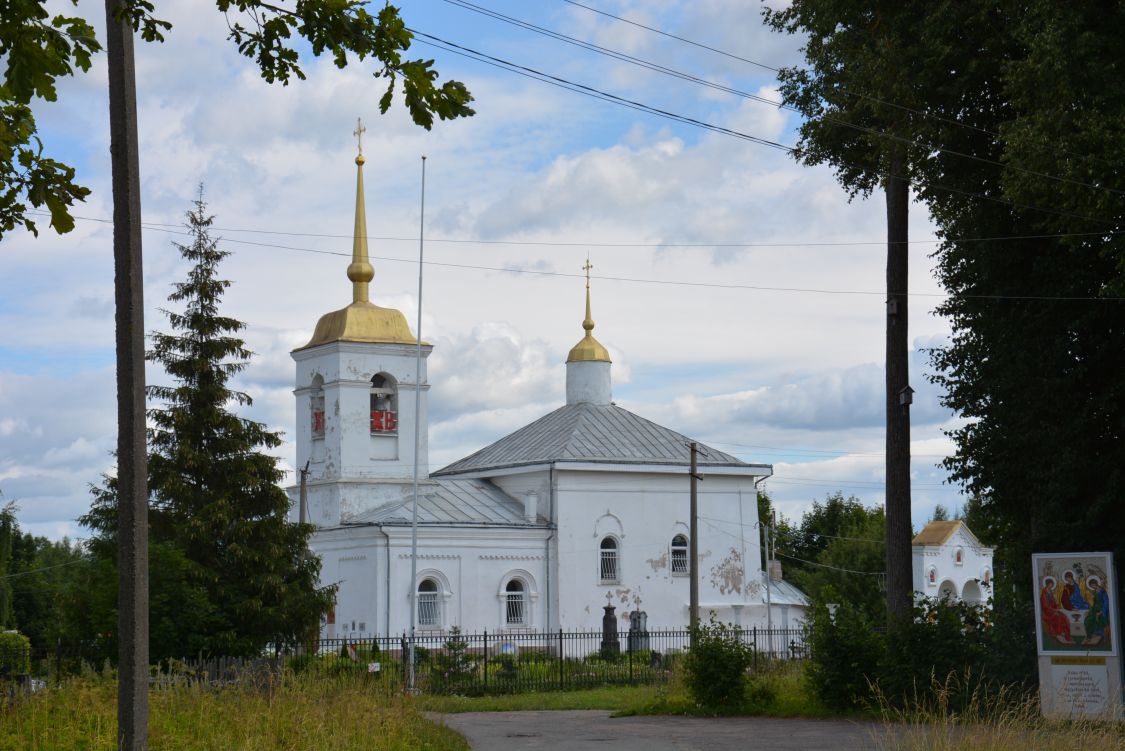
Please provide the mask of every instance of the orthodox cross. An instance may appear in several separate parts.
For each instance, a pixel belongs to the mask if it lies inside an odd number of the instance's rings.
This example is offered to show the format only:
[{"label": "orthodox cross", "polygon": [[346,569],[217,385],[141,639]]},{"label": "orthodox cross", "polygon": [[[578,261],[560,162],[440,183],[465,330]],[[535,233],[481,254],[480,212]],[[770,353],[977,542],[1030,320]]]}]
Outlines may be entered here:
[{"label": "orthodox cross", "polygon": [[583,267],[582,267],[585,272],[586,280],[586,286],[589,290],[590,275],[590,271],[593,267],[588,258],[587,259]]},{"label": "orthodox cross", "polygon": [[361,155],[362,153],[362,136],[366,131],[360,118],[357,118],[357,126],[353,133],[353,135],[357,137],[358,150]]}]

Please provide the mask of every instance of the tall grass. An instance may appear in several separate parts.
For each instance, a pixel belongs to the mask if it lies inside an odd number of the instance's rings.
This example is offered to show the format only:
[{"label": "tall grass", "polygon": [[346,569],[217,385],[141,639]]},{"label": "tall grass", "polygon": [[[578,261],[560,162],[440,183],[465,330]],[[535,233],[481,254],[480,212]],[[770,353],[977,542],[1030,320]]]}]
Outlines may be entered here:
[{"label": "tall grass", "polygon": [[[154,751],[307,751],[326,748],[335,751],[466,750],[469,746],[456,732],[424,719],[406,698],[375,683],[335,680],[286,674],[275,680],[216,688],[197,683],[172,683],[150,692],[150,748]],[[110,678],[86,676],[28,697],[0,713],[0,751],[113,751],[116,747],[116,682]]]},{"label": "tall grass", "polygon": [[[916,696],[897,709],[873,687],[888,729],[876,740],[878,748],[884,751],[1036,751],[1040,749],[1125,749],[1125,723],[1085,720],[1060,721],[1043,718],[1036,694],[1009,688],[990,690],[967,675],[950,674],[944,681],[932,678],[928,690],[914,692]],[[966,695],[965,686],[976,686]]]}]

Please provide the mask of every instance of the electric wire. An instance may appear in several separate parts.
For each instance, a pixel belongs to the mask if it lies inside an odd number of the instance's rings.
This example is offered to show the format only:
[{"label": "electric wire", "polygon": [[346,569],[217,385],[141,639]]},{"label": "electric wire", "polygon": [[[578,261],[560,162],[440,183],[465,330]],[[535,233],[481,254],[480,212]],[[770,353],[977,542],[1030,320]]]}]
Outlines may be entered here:
[{"label": "electric wire", "polygon": [[[448,4],[569,44],[658,73],[788,111],[803,114],[799,109],[786,103],[730,87],[650,61],[563,34],[511,16],[506,15],[464,0],[443,0]],[[916,139],[897,135],[872,127],[860,125],[829,116],[822,116],[823,120],[832,124],[912,146],[986,164],[1061,183],[1102,191],[1119,196],[1125,196],[1125,192],[1104,186],[1003,163],[997,160],[920,142]]]},{"label": "electric wire", "polygon": [[[654,285],[769,292],[886,297],[887,291],[768,286],[733,283],[703,282],[618,276],[599,275],[590,277],[603,281]],[[428,260],[425,265],[430,266],[549,277],[584,278],[583,274],[506,266],[492,266],[436,261]],[[1125,296],[1103,296],[985,295],[960,295],[967,299],[1066,302],[1084,301],[1095,302],[1125,302]],[[227,238],[221,238],[223,242],[251,246],[342,257],[351,257],[351,252],[327,250]],[[142,223],[142,229],[187,237],[191,233]],[[949,299],[946,293],[907,292],[901,294],[915,298]],[[372,255],[371,259],[395,263],[416,263],[415,259]],[[91,219],[98,222],[112,223],[111,220]]]},{"label": "electric wire", "polygon": [[[446,51],[571,91],[656,116],[772,148],[792,154],[797,149],[778,142],[669,111],[619,96],[493,56],[408,27],[409,31],[417,37],[421,37],[420,42]],[[1081,214],[1027,204],[981,193],[975,193],[931,182],[926,187],[1021,209],[1090,222],[1113,225],[1113,221]],[[907,176],[886,173],[886,177],[894,177],[910,181]]]},{"label": "electric wire", "polygon": [[[506,240],[473,238],[426,238],[431,243],[497,245],[538,247],[613,248],[781,248],[886,246],[887,240],[824,242],[782,242],[772,243],[696,242],[620,243],[597,241]],[[976,237],[914,239],[906,242],[912,245],[925,244],[1015,241],[1077,237],[1110,237],[1125,234],[1125,231],[1076,232]],[[214,227],[215,232],[234,232],[256,234],[352,240],[355,233],[320,233],[285,231],[254,228]],[[416,237],[366,235],[369,241],[416,243]],[[182,228],[183,224],[142,221],[143,225],[150,227]],[[113,219],[73,215],[73,219],[111,224]],[[50,217],[50,212],[30,209],[27,213],[39,216]]]},{"label": "electric wire", "polygon": [[[574,0],[562,0],[563,2],[635,27],[741,62],[769,71],[779,78],[783,69],[757,61],[711,46],[634,21]],[[997,139],[1001,138],[999,132],[893,102],[886,101],[871,95],[855,92],[838,86],[839,91],[847,95],[897,109],[940,122],[985,134]],[[1074,157],[1090,162],[1103,164],[1117,169],[1120,165],[1087,154],[1061,149],[1059,153],[1070,157]]]}]

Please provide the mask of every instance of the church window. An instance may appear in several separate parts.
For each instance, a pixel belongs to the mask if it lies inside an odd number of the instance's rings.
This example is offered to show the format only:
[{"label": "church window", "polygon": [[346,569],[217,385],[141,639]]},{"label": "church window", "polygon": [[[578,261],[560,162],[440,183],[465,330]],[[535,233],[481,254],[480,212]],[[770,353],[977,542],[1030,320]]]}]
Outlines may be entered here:
[{"label": "church window", "polygon": [[956,565],[963,565],[963,549],[959,548],[955,551],[954,560]]},{"label": "church window", "polygon": [[398,412],[397,407],[397,386],[395,380],[389,375],[380,373],[371,378],[370,409],[371,433],[393,433],[397,431]]},{"label": "church window", "polygon": [[310,402],[311,430],[313,438],[323,438],[325,433],[325,402],[323,388],[323,379],[318,375],[314,377],[311,387]]},{"label": "church window", "polygon": [[688,562],[688,542],[687,537],[681,534],[677,534],[672,538],[671,547],[671,573],[674,575],[686,575],[689,573]]},{"label": "church window", "polygon": [[505,587],[506,606],[505,611],[505,620],[507,625],[525,625],[527,621],[525,588],[523,582],[518,579],[512,579]]},{"label": "church window", "polygon": [[928,571],[927,576],[929,585],[936,586],[937,582],[937,573],[936,568],[931,566]]},{"label": "church window", "polygon": [[417,599],[417,618],[419,626],[428,627],[435,627],[440,626],[439,589],[436,581],[432,579],[426,579],[418,584]]},{"label": "church window", "polygon": [[599,565],[600,581],[603,583],[615,583],[619,582],[619,566],[618,545],[617,540],[612,537],[606,537],[601,541],[600,548],[600,556]]}]

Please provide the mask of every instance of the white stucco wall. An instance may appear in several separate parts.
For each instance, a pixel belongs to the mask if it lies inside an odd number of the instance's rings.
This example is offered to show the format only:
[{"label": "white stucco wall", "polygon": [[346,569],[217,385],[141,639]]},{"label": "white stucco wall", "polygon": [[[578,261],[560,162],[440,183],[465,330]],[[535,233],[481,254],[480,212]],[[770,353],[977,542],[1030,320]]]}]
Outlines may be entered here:
[{"label": "white stucco wall", "polygon": [[[952,593],[954,599],[983,604],[991,597],[991,581],[993,577],[993,549],[982,545],[960,527],[944,545],[915,545],[912,549],[912,571],[914,591],[926,597],[941,597],[947,592]],[[961,563],[957,561],[957,551],[961,551]],[[931,569],[934,573],[933,581],[929,580]]]},{"label": "white stucco wall", "polygon": [[[687,472],[678,468],[668,473],[636,472],[610,466],[602,470],[557,470],[557,544],[559,625],[565,629],[599,628],[607,595],[626,629],[630,611],[645,610],[650,628],[677,628],[687,625],[690,577],[671,573],[671,540],[677,534],[689,535],[689,496]],[[723,476],[711,470],[699,487],[700,606],[703,619],[713,609],[722,621],[734,621],[733,604],[746,605],[740,616],[747,625],[761,605],[760,548],[758,541],[756,494],[752,476]],[[619,579],[615,584],[600,581],[600,543],[608,535],[618,540]]]},{"label": "white stucco wall", "polygon": [[[517,529],[469,527],[436,529],[424,527],[420,530],[417,583],[430,578],[439,582],[440,631],[456,625],[468,632],[501,632],[513,629],[544,629],[547,622],[546,575],[545,561],[548,531],[542,528]],[[314,538],[313,552],[322,558],[322,583],[339,585],[334,629],[324,628],[325,636],[396,636],[410,630],[410,526],[365,526],[322,530]],[[527,586],[528,623],[515,628],[505,623],[503,588],[511,577],[519,577]],[[418,626],[420,632],[435,630]]]},{"label": "white stucco wall", "polygon": [[[412,477],[414,453],[414,425],[422,424],[419,447],[419,464],[424,475],[428,469],[428,455],[426,359],[433,347],[423,345],[420,414],[415,416],[415,347],[410,345],[335,342],[292,353],[296,364],[296,419],[297,467],[309,462],[308,498],[311,520],[322,526],[335,526],[344,520],[400,497],[399,484]],[[370,395],[372,375],[385,372],[397,382],[398,427],[394,434],[372,434],[370,426]],[[313,438],[310,403],[314,378],[322,378],[326,424],[323,438]],[[296,518],[297,486],[288,489],[294,504],[291,518]]]}]

